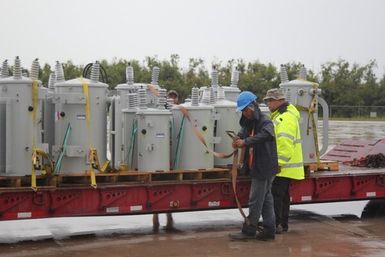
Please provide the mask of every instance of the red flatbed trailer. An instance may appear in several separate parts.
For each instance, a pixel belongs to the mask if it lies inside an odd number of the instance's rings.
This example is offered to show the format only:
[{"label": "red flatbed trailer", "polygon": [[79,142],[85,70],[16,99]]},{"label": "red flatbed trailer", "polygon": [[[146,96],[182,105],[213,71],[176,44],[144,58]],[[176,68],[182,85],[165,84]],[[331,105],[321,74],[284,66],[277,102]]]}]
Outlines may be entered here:
[{"label": "red flatbed trailer", "polygon": [[[35,192],[29,187],[0,187],[0,220],[9,220],[33,218],[66,217],[100,215],[132,215],[150,213],[208,210],[236,208],[229,171],[222,171],[217,174],[228,174],[218,178],[205,179],[202,175],[191,179],[173,180],[139,181],[108,183],[99,183],[96,189],[88,185],[39,186]],[[290,188],[292,204],[297,204],[378,199],[385,198],[385,169],[375,169],[363,168],[340,165],[339,171],[319,171],[311,173],[303,180],[293,182]],[[238,196],[243,206],[247,206],[248,197],[250,186],[250,177],[239,177],[237,185]]]}]

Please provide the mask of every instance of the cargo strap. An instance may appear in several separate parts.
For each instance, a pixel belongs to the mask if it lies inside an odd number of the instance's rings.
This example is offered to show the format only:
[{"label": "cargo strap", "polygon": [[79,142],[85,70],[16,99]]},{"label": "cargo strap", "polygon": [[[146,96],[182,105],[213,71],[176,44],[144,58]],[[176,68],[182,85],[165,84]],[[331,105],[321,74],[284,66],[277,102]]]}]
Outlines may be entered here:
[{"label": "cargo strap", "polygon": [[219,158],[225,159],[230,157],[233,156],[234,152],[234,150],[232,153],[228,154],[216,152],[209,148],[203,135],[192,123],[191,118],[187,109],[184,107],[180,105],[177,105],[177,108],[179,108],[184,116],[189,122],[192,127],[194,133],[199,140],[205,147],[207,150],[215,156]]},{"label": "cargo strap", "polygon": [[[48,154],[41,149],[37,148],[34,148],[32,152],[32,165],[31,184],[31,188],[35,191],[37,190],[36,177],[36,170],[41,170],[42,175],[46,175],[51,173],[53,170],[53,163]],[[48,162],[48,167],[44,164],[43,160],[44,158],[49,161]]]},{"label": "cargo strap", "polygon": [[90,165],[90,171],[89,169],[91,181],[91,186],[95,188],[97,187],[96,181],[95,168],[97,171],[100,167],[100,166],[97,154],[97,150],[94,148],[90,148],[88,154],[88,161]]},{"label": "cargo strap", "polygon": [[[43,166],[43,162],[42,160],[43,154],[48,158],[46,159],[50,160],[48,156],[45,152],[40,149],[36,149],[36,129],[37,131],[36,124],[36,117],[38,101],[38,80],[33,80],[32,85],[32,109],[31,113],[32,117],[32,125],[33,129],[32,134],[32,161],[31,182],[31,188],[35,191],[37,190],[36,179],[36,169],[44,170]],[[45,170],[44,173],[46,172]]]},{"label": "cargo strap", "polygon": [[231,172],[232,176],[232,186],[235,199],[236,203],[240,213],[244,219],[244,222],[248,225],[251,223],[245,214],[242,208],[242,206],[240,202],[238,197],[236,188],[237,182],[238,164],[238,149],[235,149],[233,153],[233,160]]},{"label": "cargo strap", "polygon": [[223,158],[224,159],[233,156],[233,160],[231,172],[232,176],[232,186],[235,199],[238,208],[246,224],[250,224],[250,222],[243,210],[240,202],[237,195],[236,185],[237,180],[238,164],[238,149],[234,149],[234,151],[233,152],[229,154],[221,153],[216,152],[209,148],[208,147],[203,135],[202,134],[197,128],[193,126],[188,110],[184,107],[180,105],[176,106],[179,108],[184,116],[189,122],[192,127],[195,134],[200,141],[206,148],[207,150],[215,156],[219,158]]},{"label": "cargo strap", "polygon": [[32,84],[32,108],[33,106],[32,114],[32,118],[34,125],[36,121],[37,106],[38,104],[38,81],[36,80],[34,80]]},{"label": "cargo strap", "polygon": [[320,154],[318,142],[317,126],[316,121],[314,115],[317,106],[315,105],[317,104],[316,99],[316,94],[314,94],[310,103],[309,107],[307,107],[296,105],[295,107],[300,111],[308,112],[307,127],[307,135],[309,134],[309,130],[310,128],[309,124],[310,122],[312,123],[313,131],[313,136],[316,154],[317,163],[317,167],[320,163]]},{"label": "cargo strap", "polygon": [[89,90],[89,86],[87,82],[83,79],[81,78],[80,80],[82,84],[83,90],[83,94],[85,98],[85,108],[86,124],[88,132],[87,134],[88,136],[89,151],[88,152],[88,161],[90,165],[90,171],[89,169],[91,184],[91,186],[95,188],[97,187],[96,181],[95,170],[93,169],[99,169],[100,165],[99,166],[99,161],[97,155],[97,150],[93,147],[92,142],[92,129],[90,125],[90,103]]}]

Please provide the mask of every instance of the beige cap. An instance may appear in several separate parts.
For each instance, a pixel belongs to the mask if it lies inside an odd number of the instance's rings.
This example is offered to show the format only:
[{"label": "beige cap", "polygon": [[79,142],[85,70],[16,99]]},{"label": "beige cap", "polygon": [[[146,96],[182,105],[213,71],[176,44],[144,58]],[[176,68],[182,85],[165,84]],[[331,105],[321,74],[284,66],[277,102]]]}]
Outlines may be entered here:
[{"label": "beige cap", "polygon": [[273,99],[278,100],[285,99],[285,95],[282,89],[278,88],[272,88],[274,89],[269,89],[266,94],[266,95],[263,99],[264,101],[269,99]]}]

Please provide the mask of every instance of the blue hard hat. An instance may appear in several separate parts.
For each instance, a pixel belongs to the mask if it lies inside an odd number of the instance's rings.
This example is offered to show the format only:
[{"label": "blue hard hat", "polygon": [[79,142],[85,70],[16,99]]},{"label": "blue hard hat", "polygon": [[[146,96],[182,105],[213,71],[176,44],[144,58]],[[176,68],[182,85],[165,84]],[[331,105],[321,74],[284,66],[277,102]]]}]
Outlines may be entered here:
[{"label": "blue hard hat", "polygon": [[237,107],[236,111],[239,112],[241,111],[258,98],[257,97],[257,96],[251,92],[249,91],[244,91],[238,96],[237,101]]}]

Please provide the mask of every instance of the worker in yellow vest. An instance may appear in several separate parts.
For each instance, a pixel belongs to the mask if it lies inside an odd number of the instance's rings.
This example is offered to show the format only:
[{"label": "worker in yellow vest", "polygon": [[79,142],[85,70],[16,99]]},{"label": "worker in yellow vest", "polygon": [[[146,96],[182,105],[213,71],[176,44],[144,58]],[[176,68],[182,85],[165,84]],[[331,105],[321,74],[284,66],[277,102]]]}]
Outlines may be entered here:
[{"label": "worker in yellow vest", "polygon": [[280,171],[276,176],[272,185],[272,192],[274,200],[274,206],[276,221],[276,233],[288,232],[288,222],[290,206],[290,199],[289,188],[291,180],[300,180],[304,179],[304,171],[302,151],[301,136],[299,123],[300,119],[300,114],[294,105],[290,104],[285,100],[285,96],[282,89],[275,88],[267,91],[267,95],[263,98],[271,112],[271,118],[273,122],[276,138],[278,158],[278,162]]}]

